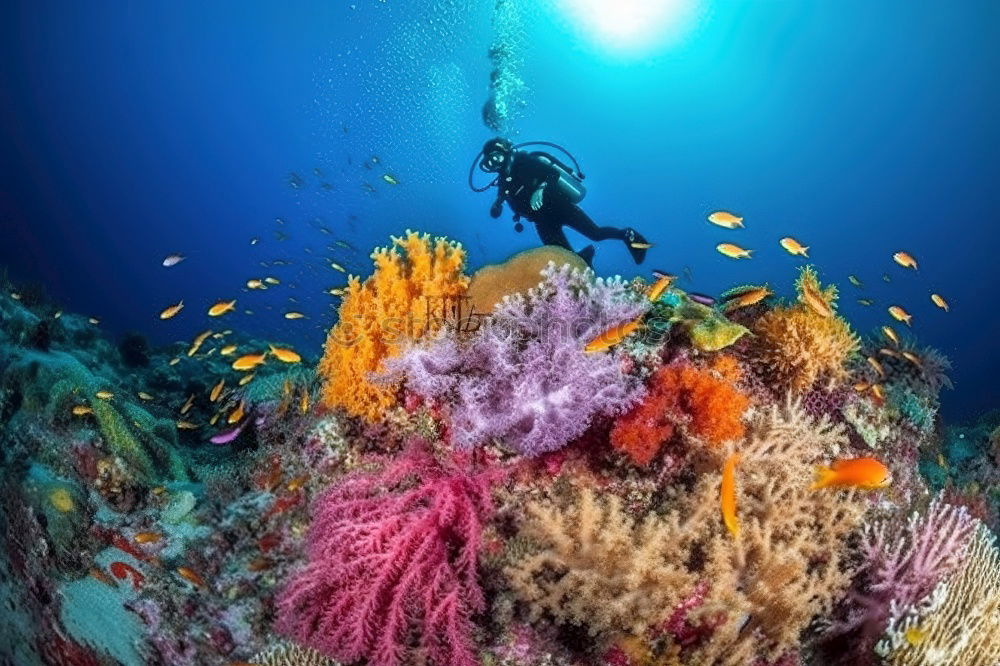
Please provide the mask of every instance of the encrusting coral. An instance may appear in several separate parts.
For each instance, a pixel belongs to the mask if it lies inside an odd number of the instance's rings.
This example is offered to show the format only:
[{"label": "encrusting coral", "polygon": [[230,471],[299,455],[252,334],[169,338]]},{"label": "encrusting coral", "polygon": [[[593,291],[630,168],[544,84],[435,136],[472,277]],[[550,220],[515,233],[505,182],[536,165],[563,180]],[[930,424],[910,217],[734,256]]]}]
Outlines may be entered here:
[{"label": "encrusting coral", "polygon": [[[763,374],[796,391],[805,391],[821,380],[840,381],[847,376],[847,363],[859,348],[860,341],[847,322],[834,312],[838,292],[835,286],[821,287],[814,269],[808,266],[803,268],[796,284],[799,302],[789,305],[781,305],[769,310],[756,319],[751,326],[754,336],[751,350]],[[810,292],[822,301],[830,311],[828,316],[821,314],[807,304]]]},{"label": "encrusting coral", "polygon": [[568,265],[581,270],[587,269],[587,264],[578,254],[560,246],[546,245],[518,253],[501,263],[483,266],[471,276],[467,292],[468,306],[474,313],[487,314],[506,296],[525,292],[539,284],[542,280],[541,273],[550,262],[557,266]]},{"label": "encrusting coral", "polygon": [[327,406],[344,408],[349,414],[374,421],[395,402],[395,387],[369,382],[369,376],[382,370],[383,362],[408,344],[432,334],[440,329],[464,295],[468,284],[468,277],[464,275],[465,252],[459,244],[409,231],[402,237],[392,237],[392,245],[373,251],[374,271],[363,283],[357,276],[351,276],[338,313],[338,320],[329,333],[317,372],[325,379],[321,398]]}]

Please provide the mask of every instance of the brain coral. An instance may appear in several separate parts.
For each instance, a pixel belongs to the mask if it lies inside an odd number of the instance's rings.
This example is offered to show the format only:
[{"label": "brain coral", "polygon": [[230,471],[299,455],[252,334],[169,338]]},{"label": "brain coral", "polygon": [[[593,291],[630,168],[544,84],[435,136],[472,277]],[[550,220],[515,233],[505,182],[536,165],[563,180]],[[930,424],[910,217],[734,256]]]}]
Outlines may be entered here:
[{"label": "brain coral", "polygon": [[325,381],[322,398],[327,407],[340,407],[352,415],[375,421],[395,402],[396,386],[369,382],[369,374],[381,370],[384,360],[397,355],[401,346],[440,330],[455,304],[464,296],[469,278],[463,274],[465,253],[460,244],[408,230],[404,237],[392,237],[392,245],[373,251],[374,273],[363,282],[356,276],[351,276],[339,313],[338,321],[328,335],[323,356],[318,368]]},{"label": "brain coral", "polygon": [[758,366],[763,374],[796,391],[805,391],[822,379],[840,381],[847,376],[846,363],[859,348],[861,342],[845,320],[835,314],[824,316],[805,303],[808,293],[819,296],[833,311],[837,296],[836,286],[821,288],[815,271],[809,266],[803,268],[796,284],[798,302],[792,305],[777,307],[765,313],[754,322],[752,329],[755,336],[751,349]]}]

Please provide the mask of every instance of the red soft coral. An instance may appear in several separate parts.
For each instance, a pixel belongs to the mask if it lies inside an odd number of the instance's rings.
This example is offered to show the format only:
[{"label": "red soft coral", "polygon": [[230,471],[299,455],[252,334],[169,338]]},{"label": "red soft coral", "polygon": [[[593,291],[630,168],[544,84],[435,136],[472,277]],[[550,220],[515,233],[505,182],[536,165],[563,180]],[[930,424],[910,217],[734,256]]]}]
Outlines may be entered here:
[{"label": "red soft coral", "polygon": [[373,666],[394,666],[416,662],[416,654],[423,654],[438,666],[472,666],[477,663],[472,642],[471,615],[485,608],[484,596],[476,578],[483,522],[491,512],[490,485],[495,476],[491,471],[473,475],[441,466],[423,446],[416,446],[380,473],[354,476],[341,481],[317,501],[309,536],[309,563],[283,591],[278,599],[279,629],[290,637],[337,660],[347,662],[364,660]]},{"label": "red soft coral", "polygon": [[744,425],[741,418],[750,401],[748,397],[734,387],[731,380],[737,376],[737,368],[729,364],[710,370],[700,369],[685,362],[662,367],[651,377],[646,398],[635,408],[617,420],[611,432],[611,445],[625,453],[638,465],[647,465],[658,453],[662,445],[673,436],[677,423],[685,422],[689,434],[713,445],[742,437],[744,433]]}]

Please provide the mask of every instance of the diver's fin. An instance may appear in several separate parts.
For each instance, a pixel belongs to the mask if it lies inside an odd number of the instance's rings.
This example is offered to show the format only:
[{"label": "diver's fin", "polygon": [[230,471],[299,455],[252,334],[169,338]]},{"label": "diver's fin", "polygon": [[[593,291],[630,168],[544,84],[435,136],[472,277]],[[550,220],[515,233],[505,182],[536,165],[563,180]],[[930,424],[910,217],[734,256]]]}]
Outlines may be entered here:
[{"label": "diver's fin", "polygon": [[645,238],[638,232],[631,228],[625,228],[625,241],[632,257],[636,264],[640,264],[644,261],[648,248],[651,246]]},{"label": "diver's fin", "polygon": [[592,261],[596,250],[595,246],[592,244],[587,246],[582,249],[577,253],[586,263],[590,267],[592,267]]}]

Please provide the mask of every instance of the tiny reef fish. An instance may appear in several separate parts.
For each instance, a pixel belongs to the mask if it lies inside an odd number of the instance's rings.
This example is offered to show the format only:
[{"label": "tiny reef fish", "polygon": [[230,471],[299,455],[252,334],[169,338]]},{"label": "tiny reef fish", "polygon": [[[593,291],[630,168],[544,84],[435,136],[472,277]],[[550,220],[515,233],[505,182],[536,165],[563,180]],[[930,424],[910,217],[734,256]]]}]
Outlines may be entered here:
[{"label": "tiny reef fish", "polygon": [[733,453],[724,461],[720,491],[720,506],[724,524],[734,538],[739,536],[740,528],[736,513],[736,497],[735,476],[736,468],[740,460],[740,453]]},{"label": "tiny reef fish", "polygon": [[102,400],[110,400],[114,398],[114,394],[111,392],[106,390],[102,390],[96,392],[95,396]]},{"label": "tiny reef fish", "polygon": [[180,362],[180,358],[176,357],[168,361],[168,365],[172,366],[176,365]]},{"label": "tiny reef fish", "polygon": [[259,279],[251,279],[246,282],[246,286],[251,289],[267,289],[263,282]]},{"label": "tiny reef fish", "polygon": [[290,320],[294,320],[301,319],[305,318],[305,315],[299,312],[295,311],[291,311],[284,314],[284,318]]},{"label": "tiny reef fish", "polygon": [[875,401],[879,406],[884,405],[885,401],[885,396],[884,391],[881,384],[875,384],[871,386],[870,391]]},{"label": "tiny reef fish", "polygon": [[234,344],[225,346],[220,349],[220,355],[227,356],[233,354],[237,350],[238,346]]},{"label": "tiny reef fish", "polygon": [[922,368],[923,365],[922,360],[919,356],[910,351],[901,351],[901,356],[915,365]]},{"label": "tiny reef fish", "polygon": [[195,396],[194,394],[190,394],[188,398],[182,406],[179,411],[181,415],[185,414],[192,408]]},{"label": "tiny reef fish", "polygon": [[255,375],[251,373],[244,376],[240,378],[239,383],[238,381],[239,386],[244,386],[254,379]]},{"label": "tiny reef fish", "polygon": [[901,250],[893,255],[893,259],[896,263],[905,268],[911,268],[915,270],[918,268],[917,262],[913,256]]},{"label": "tiny reef fish", "polygon": [[825,318],[829,318],[834,316],[834,312],[829,302],[810,284],[805,283],[801,291],[800,300],[817,314]]},{"label": "tiny reef fish", "polygon": [[89,319],[88,317],[88,322],[92,325],[99,325],[100,321],[98,318],[94,317],[90,317]]},{"label": "tiny reef fish", "polygon": [[779,240],[779,245],[790,254],[797,255],[808,258],[808,253],[809,247],[801,245],[797,240],[791,237],[785,237]]},{"label": "tiny reef fish", "polygon": [[885,371],[882,365],[877,359],[872,356],[868,356],[866,360],[870,367],[872,367],[879,376],[879,377],[883,378],[887,377]]},{"label": "tiny reef fish", "polygon": [[264,363],[266,355],[263,353],[258,354],[247,354],[236,359],[231,365],[232,369],[240,371],[249,370],[254,368]]},{"label": "tiny reef fish", "polygon": [[231,412],[227,418],[227,423],[231,425],[237,423],[243,419],[245,414],[244,409],[244,405],[243,401],[240,401],[235,409]]},{"label": "tiny reef fish", "polygon": [[863,283],[854,275],[852,274],[848,276],[848,281],[854,286],[858,288],[863,288]]},{"label": "tiny reef fish", "polygon": [[872,300],[868,299],[858,299],[857,301],[859,305],[866,306],[871,306],[875,303]]},{"label": "tiny reef fish", "polygon": [[900,339],[895,331],[892,327],[884,324],[881,328],[881,331],[885,337],[891,341],[894,344],[898,346],[900,343]]},{"label": "tiny reef fish", "polygon": [[938,307],[942,309],[946,312],[950,311],[949,310],[949,305],[945,299],[941,295],[937,293],[932,293],[930,297],[932,302]]},{"label": "tiny reef fish", "polygon": [[738,309],[754,305],[773,295],[773,291],[766,286],[750,286],[730,291],[723,295],[723,310],[726,312],[731,312]]},{"label": "tiny reef fish", "polygon": [[170,306],[166,308],[160,312],[159,317],[161,320],[165,320],[173,318],[175,316],[184,308],[184,304],[182,299],[179,303]]},{"label": "tiny reef fish", "polygon": [[235,309],[236,300],[232,300],[230,301],[219,301],[208,310],[208,315],[214,317],[220,316],[232,311]]},{"label": "tiny reef fish", "polygon": [[182,255],[178,254],[170,254],[163,259],[162,264],[163,267],[171,267],[175,266],[184,260],[186,257]]},{"label": "tiny reef fish", "polygon": [[176,424],[177,429],[184,430],[194,430],[199,428],[200,426],[194,423],[184,420],[178,420]]},{"label": "tiny reef fish", "polygon": [[212,388],[209,396],[212,403],[216,402],[219,398],[225,385],[225,379],[223,378]]},{"label": "tiny reef fish", "polygon": [[264,278],[264,282],[271,285],[280,285],[280,281],[277,278],[269,276]]},{"label": "tiny reef fish", "polygon": [[610,328],[597,336],[584,347],[584,351],[590,353],[604,351],[619,343],[640,328],[642,317],[636,319]]},{"label": "tiny reef fish", "polygon": [[657,279],[657,280],[649,289],[647,296],[650,302],[656,302],[671,285],[676,280],[676,276],[670,275],[663,275]]},{"label": "tiny reef fish", "polygon": [[387,173],[382,176],[382,178],[385,182],[391,185],[399,185],[399,180],[391,174]]},{"label": "tiny reef fish", "polygon": [[93,410],[89,406],[85,405],[74,405],[71,411],[74,416],[83,416],[93,414]]},{"label": "tiny reef fish", "polygon": [[142,400],[147,401],[151,401],[155,398],[150,394],[142,391],[138,391],[137,396]]},{"label": "tiny reef fish", "polygon": [[725,211],[717,211],[706,216],[709,222],[718,226],[729,229],[744,228],[743,217],[737,216],[732,213]]},{"label": "tiny reef fish", "polygon": [[198,587],[206,587],[206,584],[204,580],[199,574],[189,567],[182,566],[175,569],[176,573],[193,584]]},{"label": "tiny reef fish", "polygon": [[188,357],[193,357],[198,351],[208,337],[212,335],[212,330],[206,330],[196,336],[193,341],[187,353]]},{"label": "tiny reef fish", "polygon": [[717,251],[727,257],[735,259],[750,259],[752,250],[745,249],[732,243],[721,243],[716,246]]},{"label": "tiny reef fish", "polygon": [[300,412],[304,414],[308,413],[310,405],[310,398],[308,389],[304,388],[300,401]]},{"label": "tiny reef fish", "polygon": [[889,314],[896,320],[906,324],[907,326],[911,326],[912,316],[903,308],[897,305],[893,305],[888,308]]},{"label": "tiny reef fish", "polygon": [[142,531],[144,532],[139,532],[134,535],[133,540],[137,543],[142,544],[157,543],[162,539],[162,535],[160,533],[151,531]]},{"label": "tiny reef fish", "polygon": [[271,354],[281,361],[287,363],[297,363],[301,361],[301,356],[292,350],[289,349],[279,348],[269,344]]},{"label": "tiny reef fish", "polygon": [[816,479],[810,488],[813,490],[830,487],[873,489],[883,488],[889,485],[891,480],[889,471],[883,463],[871,457],[837,460],[829,466],[819,466],[816,470]]},{"label": "tiny reef fish", "polygon": [[335,262],[330,262],[330,267],[333,269],[343,273],[346,273],[346,269],[342,266],[339,264]]}]

